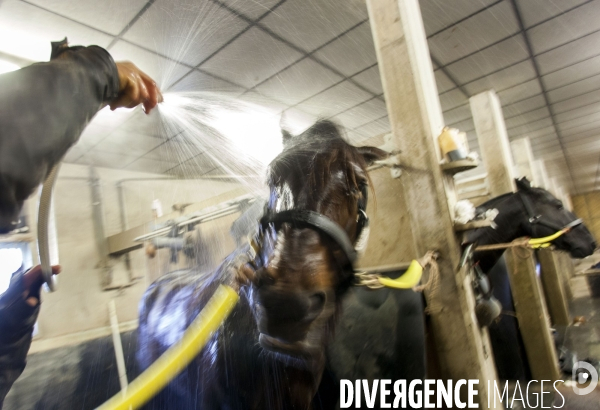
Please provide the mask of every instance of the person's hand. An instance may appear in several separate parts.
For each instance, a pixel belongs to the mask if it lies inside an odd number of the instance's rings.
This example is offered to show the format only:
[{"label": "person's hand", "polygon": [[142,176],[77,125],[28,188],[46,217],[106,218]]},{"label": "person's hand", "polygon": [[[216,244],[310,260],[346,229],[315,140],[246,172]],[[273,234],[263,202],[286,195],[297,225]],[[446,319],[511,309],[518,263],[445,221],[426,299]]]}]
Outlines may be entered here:
[{"label": "person's hand", "polygon": [[163,101],[162,94],[153,79],[143,72],[131,62],[117,62],[116,65],[118,70],[119,82],[119,96],[109,104],[112,111],[120,107],[133,108],[142,103],[147,114],[159,103]]},{"label": "person's hand", "polygon": [[[41,267],[39,264],[25,273],[23,277],[23,282],[25,290],[23,294],[27,304],[33,307],[37,305],[39,302],[40,287],[45,283]],[[61,271],[61,265],[55,265],[51,267],[53,275],[58,275]]]}]

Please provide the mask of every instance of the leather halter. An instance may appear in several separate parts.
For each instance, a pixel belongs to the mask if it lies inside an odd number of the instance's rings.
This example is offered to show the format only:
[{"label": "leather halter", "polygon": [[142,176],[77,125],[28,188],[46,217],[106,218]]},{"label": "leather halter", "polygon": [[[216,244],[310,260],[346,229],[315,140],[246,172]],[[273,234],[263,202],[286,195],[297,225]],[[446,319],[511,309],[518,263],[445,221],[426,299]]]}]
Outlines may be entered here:
[{"label": "leather halter", "polygon": [[264,227],[273,222],[277,230],[283,223],[289,223],[295,228],[309,228],[326,235],[338,245],[346,256],[347,264],[352,266],[357,258],[357,254],[351,241],[346,232],[338,224],[322,214],[308,210],[293,209],[279,212],[268,210],[265,215],[261,218],[260,223]]},{"label": "leather halter", "polygon": [[517,192],[517,193],[523,204],[527,213],[528,217],[528,221],[532,226],[532,232],[535,234],[534,230],[536,225],[540,225],[549,228],[554,232],[556,232],[567,229],[571,229],[583,223],[582,219],[577,219],[562,227],[558,225],[546,220],[541,214],[536,213],[533,207],[529,198],[521,192]]},{"label": "leather halter", "polygon": [[362,234],[368,231],[369,219],[365,211],[368,196],[367,187],[366,185],[361,188],[362,197],[358,203],[357,228],[357,240],[353,244],[345,230],[338,224],[324,215],[314,211],[302,209],[294,209],[276,212],[271,209],[266,208],[263,216],[260,221],[261,226],[265,228],[271,223],[275,225],[276,230],[284,223],[290,223],[293,228],[309,228],[327,236],[337,244],[345,255],[345,260],[340,262],[344,268],[354,272],[354,264],[358,258],[358,253],[354,246],[361,242]]}]

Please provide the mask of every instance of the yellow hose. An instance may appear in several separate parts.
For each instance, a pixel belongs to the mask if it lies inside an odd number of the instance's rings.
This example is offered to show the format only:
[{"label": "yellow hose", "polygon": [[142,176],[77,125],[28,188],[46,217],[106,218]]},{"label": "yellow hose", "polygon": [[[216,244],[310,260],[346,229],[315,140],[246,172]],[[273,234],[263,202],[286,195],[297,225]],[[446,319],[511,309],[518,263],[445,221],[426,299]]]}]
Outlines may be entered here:
[{"label": "yellow hose", "polygon": [[121,410],[137,409],[153,397],[175,377],[193,360],[208,341],[212,335],[224,321],[232,310],[239,298],[236,292],[228,286],[220,285],[203,310],[187,329],[179,342],[171,347],[146,370],[128,386],[126,392],[119,392],[96,410]]},{"label": "yellow hose", "polygon": [[393,279],[385,277],[378,277],[380,283],[385,286],[388,287],[400,289],[410,289],[417,285],[421,279],[423,271],[423,267],[421,265],[417,260],[413,260],[409,266],[406,272],[397,278]]}]

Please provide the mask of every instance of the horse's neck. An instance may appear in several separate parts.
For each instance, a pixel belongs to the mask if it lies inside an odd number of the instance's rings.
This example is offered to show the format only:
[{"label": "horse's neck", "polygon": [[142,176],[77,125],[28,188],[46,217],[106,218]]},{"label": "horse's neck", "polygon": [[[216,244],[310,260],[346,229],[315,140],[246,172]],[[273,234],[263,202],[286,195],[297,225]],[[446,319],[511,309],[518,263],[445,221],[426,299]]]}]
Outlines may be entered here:
[{"label": "horse's neck", "polygon": [[[494,221],[496,228],[490,227],[475,229],[475,236],[479,245],[489,245],[501,243],[510,242],[526,234],[522,227],[521,221],[525,216],[524,211],[520,205],[515,203],[517,197],[513,196],[496,207],[499,212]],[[490,209],[495,207],[490,205]]]},{"label": "horse's neck", "polygon": [[[481,246],[486,245],[492,245],[502,243],[508,243],[518,238],[527,235],[522,228],[521,220],[525,217],[523,213],[523,209],[511,200],[508,200],[501,204],[497,208],[500,214],[495,218],[496,228],[491,227],[481,228],[474,230],[473,236],[476,240],[477,244]],[[504,250],[491,251],[481,252],[475,255],[475,259],[479,261],[482,269],[486,272],[493,267],[496,262],[502,257]],[[494,209],[494,206],[489,207]]]}]

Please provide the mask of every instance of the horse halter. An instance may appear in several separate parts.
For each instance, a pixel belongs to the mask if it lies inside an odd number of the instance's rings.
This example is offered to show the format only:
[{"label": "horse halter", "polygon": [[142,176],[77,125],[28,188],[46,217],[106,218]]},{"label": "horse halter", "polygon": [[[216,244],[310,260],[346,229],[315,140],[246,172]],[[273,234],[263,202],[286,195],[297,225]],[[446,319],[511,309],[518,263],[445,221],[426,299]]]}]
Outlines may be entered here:
[{"label": "horse halter", "polygon": [[365,211],[367,199],[367,187],[365,186],[360,189],[363,197],[358,203],[357,228],[357,240],[353,244],[345,230],[341,226],[324,215],[314,211],[299,209],[294,209],[277,212],[265,207],[265,212],[260,221],[261,227],[266,228],[270,223],[274,224],[277,230],[284,223],[289,223],[295,228],[309,228],[327,236],[335,242],[343,252],[346,260],[341,262],[345,270],[349,270],[354,272],[354,264],[366,243],[369,231],[369,219]]},{"label": "horse halter", "polygon": [[521,192],[517,192],[526,210],[528,217],[528,221],[532,226],[532,232],[536,233],[534,232],[536,224],[547,227],[551,229],[555,232],[571,229],[583,223],[582,219],[577,219],[564,226],[559,226],[549,221],[546,221],[541,214],[537,214],[534,209],[529,198]]}]

